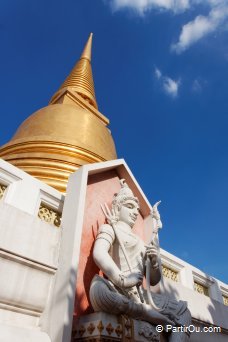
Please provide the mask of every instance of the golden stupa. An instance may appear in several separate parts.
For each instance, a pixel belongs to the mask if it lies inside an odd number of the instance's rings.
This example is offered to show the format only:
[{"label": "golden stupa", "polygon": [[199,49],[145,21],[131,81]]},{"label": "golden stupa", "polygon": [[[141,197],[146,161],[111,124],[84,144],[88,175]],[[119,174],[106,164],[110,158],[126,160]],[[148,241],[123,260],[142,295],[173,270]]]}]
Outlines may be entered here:
[{"label": "golden stupa", "polygon": [[28,173],[60,191],[65,192],[69,175],[81,166],[85,164],[109,160],[116,159],[116,155],[115,146],[110,132],[107,127],[109,120],[99,112],[95,96],[94,86],[91,65],[92,33],[90,35],[80,59],[76,64],[70,74],[52,98],[48,106],[41,109],[34,113],[23,122],[11,140],[6,144],[0,148],[0,157]]}]

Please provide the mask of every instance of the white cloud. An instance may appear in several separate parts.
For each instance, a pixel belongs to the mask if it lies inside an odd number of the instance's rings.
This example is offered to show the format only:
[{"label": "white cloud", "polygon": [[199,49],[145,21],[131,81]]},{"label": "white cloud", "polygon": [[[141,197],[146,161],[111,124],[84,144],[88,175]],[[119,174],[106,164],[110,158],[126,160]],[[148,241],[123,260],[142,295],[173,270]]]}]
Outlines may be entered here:
[{"label": "white cloud", "polygon": [[179,89],[180,85],[180,80],[175,80],[167,76],[163,75],[161,71],[157,68],[155,68],[155,76],[158,81],[159,81],[164,92],[168,95],[174,98],[178,96]]},{"label": "white cloud", "polygon": [[164,77],[163,80],[163,87],[166,93],[171,96],[174,97],[176,97],[178,94],[179,87],[180,83],[180,81],[176,81],[168,77]]},{"label": "white cloud", "polygon": [[138,13],[143,14],[152,9],[166,10],[170,10],[176,13],[179,12],[185,11],[189,6],[189,1],[191,0],[111,0],[112,7],[116,10],[117,10],[125,8],[130,8],[136,10]]},{"label": "white cloud", "polygon": [[155,68],[155,75],[158,80],[160,79],[162,75],[161,71],[157,68]]},{"label": "white cloud", "polygon": [[200,13],[192,20],[183,25],[177,42],[170,47],[177,53],[182,53],[192,45],[202,39],[206,36],[220,29],[224,30],[228,23],[228,0],[106,0],[111,4],[114,10],[120,10],[126,8],[135,10],[137,14],[143,15],[152,10],[160,10],[160,14],[165,11],[170,11],[176,14],[192,10],[197,8],[198,5],[201,10],[203,5],[208,11],[208,15],[201,15]]},{"label": "white cloud", "polygon": [[199,15],[193,20],[183,26],[179,39],[177,43],[172,45],[172,49],[178,53],[180,53],[184,51],[190,46],[210,33],[213,32],[223,24],[226,19],[228,19],[228,4],[220,5],[211,10],[208,16],[203,16]]}]

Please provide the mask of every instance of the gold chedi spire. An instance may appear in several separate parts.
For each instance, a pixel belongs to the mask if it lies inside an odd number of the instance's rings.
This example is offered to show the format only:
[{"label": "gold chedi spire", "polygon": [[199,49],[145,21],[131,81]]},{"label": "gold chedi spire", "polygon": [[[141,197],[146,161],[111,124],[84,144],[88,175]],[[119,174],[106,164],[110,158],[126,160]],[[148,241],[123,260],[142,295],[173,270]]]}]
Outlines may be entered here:
[{"label": "gold chedi spire", "polygon": [[93,106],[97,109],[98,107],[96,102],[94,86],[91,64],[92,37],[94,35],[91,33],[85,46],[80,59],[76,64],[69,75],[59,89],[56,94],[52,98],[50,103],[52,103],[61,91],[69,87],[71,90],[76,92],[89,102]]},{"label": "gold chedi spire", "polygon": [[90,33],[88,40],[81,55],[81,59],[83,58],[87,59],[91,62],[92,46],[92,41],[93,33]]},{"label": "gold chedi spire", "polygon": [[114,159],[116,158],[115,146],[110,132],[107,127],[109,120],[103,114],[98,111],[95,96],[91,65],[92,34],[91,33],[80,59],[62,85],[52,98],[49,105],[39,110],[30,116],[22,123],[13,137],[9,142],[0,148],[0,157],[18,167],[51,186],[65,193],[69,175],[83,165],[90,163]]}]

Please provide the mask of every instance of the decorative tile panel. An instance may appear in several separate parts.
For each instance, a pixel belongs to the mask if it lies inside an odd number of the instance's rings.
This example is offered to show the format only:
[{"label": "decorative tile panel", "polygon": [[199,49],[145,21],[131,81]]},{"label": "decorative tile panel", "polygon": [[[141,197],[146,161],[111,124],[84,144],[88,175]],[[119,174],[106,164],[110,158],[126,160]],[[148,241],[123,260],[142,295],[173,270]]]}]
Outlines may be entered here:
[{"label": "decorative tile panel", "polygon": [[178,282],[179,281],[178,272],[174,271],[173,269],[169,268],[166,266],[162,265],[162,273],[164,277],[172,280],[176,282]]},{"label": "decorative tile panel", "polygon": [[47,205],[41,202],[41,204],[38,213],[38,217],[42,220],[46,221],[46,222],[51,224],[57,227],[60,227],[61,222],[61,218],[62,214],[57,211],[48,207]]},{"label": "decorative tile panel", "polygon": [[209,294],[208,287],[207,287],[203,285],[198,283],[199,282],[194,281],[194,290],[199,293],[204,295],[209,296]]},{"label": "decorative tile panel", "polygon": [[6,186],[2,184],[0,184],[0,200],[3,198],[5,191],[7,187],[8,186]]},{"label": "decorative tile panel", "polygon": [[228,296],[222,295],[223,299],[223,301],[224,305],[228,306]]}]

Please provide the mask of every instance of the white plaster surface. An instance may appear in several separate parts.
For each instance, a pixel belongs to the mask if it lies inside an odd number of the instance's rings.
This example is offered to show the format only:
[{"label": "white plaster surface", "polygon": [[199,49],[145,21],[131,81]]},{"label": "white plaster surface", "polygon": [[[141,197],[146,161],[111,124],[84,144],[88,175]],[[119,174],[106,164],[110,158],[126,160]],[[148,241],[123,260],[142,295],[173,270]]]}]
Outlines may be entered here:
[{"label": "white plaster surface", "polygon": [[57,268],[60,237],[61,235],[61,230],[41,220],[36,216],[27,213],[19,209],[0,201],[0,248],[18,255],[54,268]]},{"label": "white plaster surface", "polygon": [[41,201],[45,202],[53,208],[59,210],[63,206],[64,196],[56,190],[50,187],[34,178],[10,164],[0,159],[0,183],[8,186],[0,203],[0,273],[1,277],[0,286],[0,341],[6,342],[15,340],[21,342],[27,341],[32,342],[51,341],[47,334],[38,330],[45,330],[45,319],[47,319],[46,313],[51,301],[53,283],[58,265],[59,249],[61,237],[61,229],[38,219],[38,212]]},{"label": "white plaster surface", "polygon": [[38,327],[40,318],[40,313],[31,310],[27,310],[22,308],[16,307],[12,305],[2,304],[1,302],[0,307],[0,320],[1,324],[5,324],[10,325],[21,327],[30,327],[34,328]]},{"label": "white plaster surface", "polygon": [[21,328],[0,323],[0,342],[14,342],[12,341],[21,342],[51,342],[50,338],[49,337],[46,333],[40,331],[22,328]]},{"label": "white plaster surface", "polygon": [[44,310],[47,299],[47,293],[49,293],[49,289],[51,280],[51,275],[47,269],[41,268],[38,269],[34,263],[29,263],[24,260],[10,257],[8,253],[3,254],[2,255],[0,251],[0,274],[5,276],[1,277],[0,288],[0,303],[8,303],[23,307],[23,308],[32,309],[41,312]]},{"label": "white plaster surface", "polygon": [[[164,285],[163,292],[167,293],[171,296],[188,302],[188,306],[194,319],[205,322],[228,329],[228,306],[223,305],[221,287],[228,290],[228,286],[220,281],[204,273],[195,267],[169,253],[162,249],[160,251],[162,262],[171,268],[177,271],[180,270],[181,277],[179,282],[175,282],[164,277],[163,278],[163,283]],[[209,287],[209,293],[210,297],[204,295],[196,292],[194,289],[193,283],[194,279],[201,280],[201,282]]]},{"label": "white plaster surface", "polygon": [[0,183],[7,185],[7,189],[3,199],[3,203],[4,202],[32,215],[36,214],[43,194],[48,194],[49,198],[52,198],[57,200],[56,202],[60,203],[59,206],[61,207],[64,200],[64,195],[55,189],[40,181],[0,158]]}]

